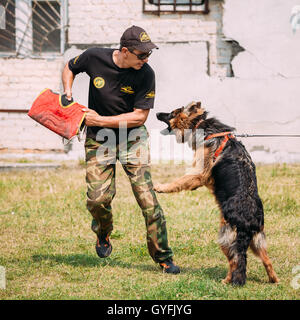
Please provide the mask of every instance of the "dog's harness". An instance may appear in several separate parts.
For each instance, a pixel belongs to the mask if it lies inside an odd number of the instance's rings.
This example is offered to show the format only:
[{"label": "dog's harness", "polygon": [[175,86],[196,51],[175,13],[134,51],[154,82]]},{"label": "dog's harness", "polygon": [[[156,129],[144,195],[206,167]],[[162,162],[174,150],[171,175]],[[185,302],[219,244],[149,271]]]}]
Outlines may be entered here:
[{"label": "dog's harness", "polygon": [[215,162],[220,154],[223,150],[228,140],[231,139],[235,138],[235,136],[231,133],[233,132],[222,132],[220,133],[212,134],[204,138],[205,141],[218,137],[220,137],[224,136],[224,137],[220,145],[215,152],[213,157],[213,161]]}]

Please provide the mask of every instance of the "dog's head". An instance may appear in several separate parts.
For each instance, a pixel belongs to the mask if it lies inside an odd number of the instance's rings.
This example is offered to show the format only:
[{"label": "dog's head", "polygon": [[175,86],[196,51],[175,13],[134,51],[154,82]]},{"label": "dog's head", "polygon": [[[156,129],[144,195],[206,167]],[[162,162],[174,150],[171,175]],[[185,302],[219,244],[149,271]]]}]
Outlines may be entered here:
[{"label": "dog's head", "polygon": [[201,121],[205,121],[207,116],[207,112],[201,107],[201,102],[192,102],[185,107],[176,109],[169,113],[157,113],[156,115],[158,120],[162,121],[166,123],[168,127],[160,132],[165,135],[175,134],[177,142],[182,143],[188,140],[187,135],[190,135],[190,130],[194,129]]}]

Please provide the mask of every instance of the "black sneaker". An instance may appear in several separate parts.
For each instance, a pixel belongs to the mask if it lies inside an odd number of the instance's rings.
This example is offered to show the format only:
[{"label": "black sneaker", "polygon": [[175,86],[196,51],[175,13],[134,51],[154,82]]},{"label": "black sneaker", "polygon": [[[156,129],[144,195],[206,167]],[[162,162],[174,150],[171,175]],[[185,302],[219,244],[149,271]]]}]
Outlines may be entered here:
[{"label": "black sneaker", "polygon": [[160,267],[162,268],[164,273],[176,274],[180,273],[180,268],[174,264],[172,259],[170,258],[164,261],[159,263]]},{"label": "black sneaker", "polygon": [[105,258],[109,256],[111,254],[112,250],[112,246],[109,239],[109,236],[104,234],[104,235],[97,236],[96,249],[97,255],[101,258]]}]

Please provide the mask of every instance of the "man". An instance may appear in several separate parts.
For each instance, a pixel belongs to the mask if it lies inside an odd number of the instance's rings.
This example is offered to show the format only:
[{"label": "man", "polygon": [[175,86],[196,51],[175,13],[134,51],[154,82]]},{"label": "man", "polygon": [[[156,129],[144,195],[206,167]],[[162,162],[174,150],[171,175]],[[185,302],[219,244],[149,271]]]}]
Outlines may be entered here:
[{"label": "man", "polygon": [[[92,230],[97,234],[96,251],[100,258],[108,257],[111,253],[112,247],[109,237],[113,229],[113,224],[111,203],[115,194],[115,174],[116,166],[114,160],[119,159],[130,180],[133,192],[145,218],[147,233],[147,244],[150,255],[155,262],[159,263],[164,272],[175,274],[180,272],[179,267],[174,264],[172,259],[173,253],[168,245],[166,223],[163,211],[158,202],[153,187],[149,161],[141,161],[137,155],[149,152],[148,133],[144,124],[154,103],[155,89],[155,73],[147,63],[152,50],[157,47],[151,40],[145,30],[133,25],[122,34],[119,50],[104,48],[92,48],[87,50],[67,63],[63,71],[62,78],[65,93],[70,100],[72,96],[72,84],[77,73],[85,72],[90,76],[89,97],[88,108],[84,109],[86,112],[85,123],[88,127],[85,145],[87,168],[86,180],[87,184],[87,207],[93,217],[92,224]],[[138,134],[138,139],[129,139],[130,135],[136,136],[136,130]],[[114,143],[102,142],[105,137]],[[128,129],[125,135],[123,127],[125,124]],[[112,132],[116,135],[110,139]]]}]

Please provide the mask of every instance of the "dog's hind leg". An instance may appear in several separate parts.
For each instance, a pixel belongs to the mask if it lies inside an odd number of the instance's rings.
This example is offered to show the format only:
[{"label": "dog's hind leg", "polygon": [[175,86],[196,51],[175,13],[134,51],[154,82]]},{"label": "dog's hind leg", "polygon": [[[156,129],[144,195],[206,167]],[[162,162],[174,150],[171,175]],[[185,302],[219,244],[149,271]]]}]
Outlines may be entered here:
[{"label": "dog's hind leg", "polygon": [[229,269],[226,277],[222,281],[222,283],[226,284],[231,282],[232,280],[232,273],[237,267],[237,256],[235,250],[234,251],[236,236],[236,231],[232,229],[230,225],[226,223],[226,221],[221,216],[221,227],[219,233],[219,237],[218,241],[221,249],[228,261],[229,265]]},{"label": "dog's hind leg", "polygon": [[245,285],[246,281],[246,277],[247,255],[247,251],[249,247],[252,238],[252,234],[241,230],[237,230],[236,242],[234,246],[234,250],[236,253],[236,260],[237,258],[236,266],[235,270],[232,273],[232,281],[231,281],[233,285],[241,286]]},{"label": "dog's hind leg", "polygon": [[277,283],[280,281],[279,280],[274,270],[271,262],[267,254],[266,247],[266,240],[265,235],[263,231],[261,231],[254,236],[250,244],[250,247],[254,254],[259,257],[262,261],[268,275],[270,283]]},{"label": "dog's hind leg", "polygon": [[222,281],[223,284],[226,284],[231,283],[232,279],[232,273],[236,268],[236,258],[235,260],[233,255],[232,257],[229,252],[230,252],[230,249],[226,247],[222,247],[221,245],[221,249],[225,255],[227,259],[229,264],[229,268],[228,272],[226,276]]}]

